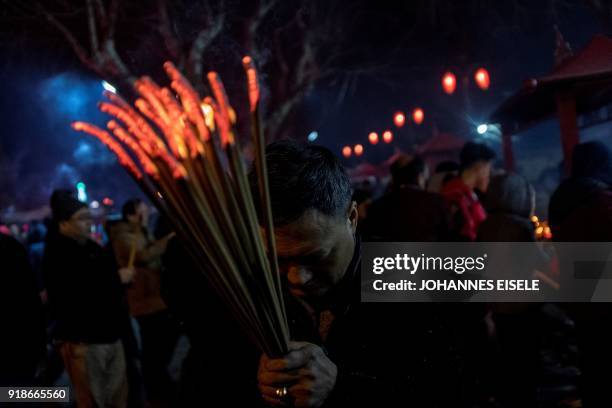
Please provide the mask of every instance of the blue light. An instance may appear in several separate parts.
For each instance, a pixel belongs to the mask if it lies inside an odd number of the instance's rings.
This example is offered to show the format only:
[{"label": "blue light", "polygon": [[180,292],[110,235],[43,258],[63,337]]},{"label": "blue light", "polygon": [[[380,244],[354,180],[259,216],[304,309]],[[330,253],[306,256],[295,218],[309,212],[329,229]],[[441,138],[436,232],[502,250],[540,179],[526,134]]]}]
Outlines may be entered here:
[{"label": "blue light", "polygon": [[488,125],[486,124],[481,124],[477,126],[477,133],[481,135],[485,134],[488,130]]},{"label": "blue light", "polygon": [[312,131],[308,136],[307,138],[309,142],[314,142],[318,137],[318,132],[316,131]]},{"label": "blue light", "polygon": [[115,87],[106,81],[103,80],[102,83],[102,87],[106,90],[112,93],[116,93],[116,91],[117,91]]},{"label": "blue light", "polygon": [[75,73],[65,72],[46,79],[41,84],[39,96],[49,114],[56,118],[59,113],[63,116],[67,116],[72,120],[78,117],[87,117],[87,112],[92,104],[98,99],[99,89],[96,93],[92,87],[93,82],[83,78]]}]

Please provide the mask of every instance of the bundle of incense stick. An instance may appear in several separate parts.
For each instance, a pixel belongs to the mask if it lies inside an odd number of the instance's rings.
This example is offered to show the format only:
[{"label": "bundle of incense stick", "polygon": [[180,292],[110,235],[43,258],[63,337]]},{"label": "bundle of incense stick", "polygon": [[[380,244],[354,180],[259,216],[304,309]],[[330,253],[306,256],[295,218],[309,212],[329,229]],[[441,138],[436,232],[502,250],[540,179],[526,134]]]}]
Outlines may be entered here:
[{"label": "bundle of incense stick", "polygon": [[107,101],[99,103],[100,110],[114,117],[107,124],[107,130],[82,122],[73,122],[73,128],[98,138],[117,156],[119,161],[163,214],[167,215],[185,247],[200,270],[204,272],[253,342],[270,357],[286,354],[289,335],[278,270],[264,150],[264,143],[259,116],[260,89],[253,61],[247,56],[242,59],[247,79],[253,138],[256,155],[254,164],[258,180],[263,232],[260,226],[234,128],[236,119],[219,76],[212,71],[207,76],[213,95],[202,99],[172,63],[166,61],[164,68],[170,80],[170,87],[161,87],[148,77],[137,79],[134,85],[138,95],[133,107],[118,95],[106,91]]}]

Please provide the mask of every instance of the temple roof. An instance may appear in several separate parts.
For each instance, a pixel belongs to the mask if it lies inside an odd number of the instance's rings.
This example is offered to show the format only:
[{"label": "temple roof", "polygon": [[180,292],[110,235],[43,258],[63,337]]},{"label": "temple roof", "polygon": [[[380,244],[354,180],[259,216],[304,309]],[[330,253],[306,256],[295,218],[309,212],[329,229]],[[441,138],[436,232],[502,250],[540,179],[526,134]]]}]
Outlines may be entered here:
[{"label": "temple roof", "polygon": [[513,133],[521,131],[542,121],[553,117],[556,113],[556,98],[560,93],[572,96],[576,101],[577,113],[582,113],[591,111],[606,105],[612,101],[612,39],[601,35],[596,35],[587,46],[575,55],[567,57],[550,72],[539,78],[527,80],[517,92],[503,102],[490,117],[490,123],[500,123],[505,130]]}]

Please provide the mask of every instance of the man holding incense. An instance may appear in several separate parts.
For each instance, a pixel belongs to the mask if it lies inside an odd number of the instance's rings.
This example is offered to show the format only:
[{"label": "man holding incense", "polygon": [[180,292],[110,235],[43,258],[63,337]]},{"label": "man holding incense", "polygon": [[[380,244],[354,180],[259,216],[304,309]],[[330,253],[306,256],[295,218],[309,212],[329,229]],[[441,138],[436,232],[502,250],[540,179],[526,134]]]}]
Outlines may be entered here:
[{"label": "man holding incense", "polygon": [[[382,406],[462,406],[459,397],[462,386],[460,361],[449,325],[436,305],[361,304],[360,299],[360,241],[355,232],[358,217],[356,205],[351,199],[351,188],[348,176],[336,157],[326,148],[283,141],[269,145],[266,152],[272,209],[279,266],[287,293],[285,299],[292,340],[289,353],[279,358],[261,357],[257,376],[259,389],[266,403],[273,406],[308,407]],[[258,195],[257,177],[252,170],[250,177],[253,194]]]}]

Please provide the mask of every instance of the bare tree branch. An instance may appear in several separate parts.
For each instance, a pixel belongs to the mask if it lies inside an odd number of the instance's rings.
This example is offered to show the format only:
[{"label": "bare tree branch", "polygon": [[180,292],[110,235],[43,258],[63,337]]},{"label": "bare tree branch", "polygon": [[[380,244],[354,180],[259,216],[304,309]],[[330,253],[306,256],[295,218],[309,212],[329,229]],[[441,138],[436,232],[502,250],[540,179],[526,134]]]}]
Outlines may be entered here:
[{"label": "bare tree branch", "polygon": [[91,53],[97,65],[100,63],[99,48],[99,43],[96,24],[96,16],[94,10],[93,4],[93,0],[86,0],[86,5],[87,19],[89,34]]},{"label": "bare tree branch", "polygon": [[114,39],[117,21],[119,8],[119,0],[111,0],[108,13],[108,22],[107,31],[105,35],[107,39]]},{"label": "bare tree branch", "polygon": [[181,58],[181,47],[180,42],[173,30],[171,21],[170,20],[166,0],[157,0],[157,10],[160,23],[158,29],[164,41],[165,46],[173,60],[181,66],[183,62],[178,60]]},{"label": "bare tree branch", "polygon": [[79,59],[84,65],[98,74],[103,74],[99,67],[91,58],[87,51],[68,28],[57,19],[54,15],[39,4],[37,5],[38,10],[45,16],[46,20],[62,34]]},{"label": "bare tree branch", "polygon": [[252,38],[256,37],[257,31],[265,18],[271,10],[275,7],[279,0],[262,0],[258,1],[258,2],[254,16],[250,18],[249,25],[249,33]]},{"label": "bare tree branch", "polygon": [[295,112],[295,109],[307,94],[310,90],[313,84],[311,83],[303,83],[299,88],[295,89],[291,96],[283,100],[283,101],[274,111],[269,113],[266,123],[265,129],[268,136],[268,141],[272,141],[278,139],[283,135],[286,124],[291,114]]},{"label": "bare tree branch", "polygon": [[106,39],[104,45],[105,50],[115,69],[114,72],[115,76],[120,76],[131,82],[136,79],[125,64],[115,49],[115,45],[114,40],[110,39]]},{"label": "bare tree branch", "polygon": [[106,31],[108,26],[108,22],[106,10],[103,3],[103,0],[95,0],[96,13],[97,13],[100,26],[104,32],[105,31]]},{"label": "bare tree branch", "polygon": [[204,71],[203,66],[204,52],[219,34],[221,33],[224,26],[225,18],[225,13],[221,12],[216,18],[209,18],[212,24],[204,29],[200,30],[195,39],[190,50],[188,60],[188,65],[190,68],[192,79],[196,81],[202,81]]}]

